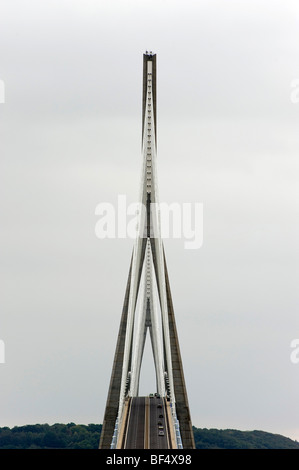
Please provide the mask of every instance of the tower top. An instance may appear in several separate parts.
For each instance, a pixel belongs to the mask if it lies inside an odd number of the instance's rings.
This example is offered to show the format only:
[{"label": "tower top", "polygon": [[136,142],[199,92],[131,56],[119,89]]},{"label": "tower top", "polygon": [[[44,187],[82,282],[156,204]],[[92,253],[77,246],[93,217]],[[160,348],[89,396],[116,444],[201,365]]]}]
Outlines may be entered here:
[{"label": "tower top", "polygon": [[156,54],[151,51],[147,51],[147,49],[144,55],[144,56],[148,56],[146,57],[150,58],[156,55]]}]

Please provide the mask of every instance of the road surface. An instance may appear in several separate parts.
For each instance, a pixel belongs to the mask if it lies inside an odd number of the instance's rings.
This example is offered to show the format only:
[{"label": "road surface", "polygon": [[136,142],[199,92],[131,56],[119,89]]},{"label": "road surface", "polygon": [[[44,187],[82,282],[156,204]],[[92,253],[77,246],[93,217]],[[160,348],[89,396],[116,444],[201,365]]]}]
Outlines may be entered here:
[{"label": "road surface", "polygon": [[124,432],[122,448],[129,449],[169,449],[171,444],[166,408],[165,400],[155,396],[149,397],[135,397],[131,398],[128,414],[127,423]]}]

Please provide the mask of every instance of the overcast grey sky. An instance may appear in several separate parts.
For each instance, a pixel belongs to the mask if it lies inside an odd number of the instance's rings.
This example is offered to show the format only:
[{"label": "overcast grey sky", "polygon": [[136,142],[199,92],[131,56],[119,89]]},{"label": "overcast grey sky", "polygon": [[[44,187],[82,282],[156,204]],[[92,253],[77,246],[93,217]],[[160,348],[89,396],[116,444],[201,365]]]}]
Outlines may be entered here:
[{"label": "overcast grey sky", "polygon": [[[0,426],[61,422],[102,423],[133,242],[129,239],[100,240],[95,236],[96,206],[101,202],[117,203],[118,194],[124,194],[131,203],[138,197],[140,176],[142,55],[148,48],[157,53],[158,91],[158,170],[160,201],[204,203],[204,242],[200,250],[186,250],[182,240],[164,240],[193,424],[197,427],[217,428],[256,429],[282,434],[299,440],[299,365],[290,361],[292,339],[299,338],[298,291],[298,195],[299,104],[291,99],[292,81],[299,78],[299,5],[297,0],[224,0],[78,1],[0,0],[0,79],[5,85],[5,103],[0,103],[1,161],[0,187],[1,257],[0,339],[5,343],[6,362],[0,365]],[[144,390],[149,385],[144,377]]]}]

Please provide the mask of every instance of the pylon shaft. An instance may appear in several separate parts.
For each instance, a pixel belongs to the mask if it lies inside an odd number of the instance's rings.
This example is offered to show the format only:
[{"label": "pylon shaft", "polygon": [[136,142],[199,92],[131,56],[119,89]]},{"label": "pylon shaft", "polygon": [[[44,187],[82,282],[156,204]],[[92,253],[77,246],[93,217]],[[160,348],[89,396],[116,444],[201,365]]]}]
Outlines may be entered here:
[{"label": "pylon shaft", "polygon": [[139,213],[138,231],[133,252],[115,356],[108,396],[101,439],[100,448],[114,447],[119,439],[119,429],[124,429],[124,416],[127,412],[126,399],[138,396],[141,365],[147,331],[150,332],[156,375],[156,387],[158,395],[163,397],[166,403],[170,403],[171,425],[175,431],[171,434],[177,436],[177,447],[195,448],[187,394],[177,332],[164,251],[160,230],[160,223],[158,207],[156,164],[157,143],[156,120],[156,55],[152,53],[143,55],[142,141],[143,163],[140,194],[141,209]]}]

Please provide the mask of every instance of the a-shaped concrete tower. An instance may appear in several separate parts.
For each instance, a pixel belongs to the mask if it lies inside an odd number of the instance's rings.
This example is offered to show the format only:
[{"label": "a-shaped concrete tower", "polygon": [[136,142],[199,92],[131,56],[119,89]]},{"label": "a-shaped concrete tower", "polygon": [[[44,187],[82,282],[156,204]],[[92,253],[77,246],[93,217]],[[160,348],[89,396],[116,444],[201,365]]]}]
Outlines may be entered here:
[{"label": "a-shaped concrete tower", "polygon": [[[134,447],[145,448],[195,448],[187,395],[170,288],[163,245],[161,237],[158,204],[156,168],[157,139],[156,76],[156,55],[148,51],[143,57],[142,140],[143,167],[142,172],[138,231],[132,256],[119,331],[99,448],[130,448]],[[138,396],[140,371],[146,336],[149,329],[156,375],[156,393],[143,398]]]}]

